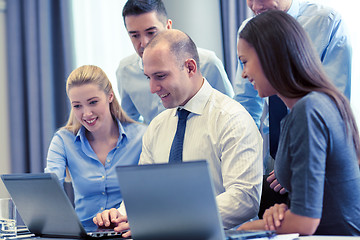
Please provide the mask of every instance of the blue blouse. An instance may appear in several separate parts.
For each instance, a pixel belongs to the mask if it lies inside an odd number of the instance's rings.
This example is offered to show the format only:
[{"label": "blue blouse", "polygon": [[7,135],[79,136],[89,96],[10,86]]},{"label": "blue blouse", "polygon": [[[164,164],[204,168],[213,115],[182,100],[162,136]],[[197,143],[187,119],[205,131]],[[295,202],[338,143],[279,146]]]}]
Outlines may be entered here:
[{"label": "blue blouse", "polygon": [[129,123],[121,124],[118,120],[119,138],[116,147],[109,152],[104,166],[97,157],[85,135],[86,129],[82,126],[76,135],[65,129],[61,129],[56,132],[52,140],[48,151],[46,172],[54,172],[63,184],[66,173],[66,167],[68,167],[72,180],[74,190],[75,202],[75,209],[82,223],[85,227],[93,225],[92,219],[97,213],[110,208],[116,208],[120,205],[122,198],[115,170],[117,166],[134,165],[138,163],[142,147],[142,137],[146,129],[146,125],[135,123]]}]

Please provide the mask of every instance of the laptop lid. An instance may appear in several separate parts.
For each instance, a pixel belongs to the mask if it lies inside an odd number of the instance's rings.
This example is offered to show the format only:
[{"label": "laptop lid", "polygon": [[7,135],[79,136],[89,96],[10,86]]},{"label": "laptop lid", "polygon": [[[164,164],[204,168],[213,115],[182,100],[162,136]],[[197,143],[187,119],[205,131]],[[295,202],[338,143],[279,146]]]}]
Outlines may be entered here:
[{"label": "laptop lid", "polygon": [[38,236],[68,237],[72,238],[101,237],[107,234],[95,232],[96,228],[89,234],[85,231],[69,199],[63,189],[57,177],[54,173],[45,173],[33,174],[27,173],[25,174],[11,174],[1,175],[2,180],[14,202],[20,215],[30,232]]},{"label": "laptop lid", "polygon": [[192,162],[185,162],[178,164],[164,164],[144,165],[120,167],[116,169],[120,186],[125,204],[128,218],[133,238],[141,240],[146,239],[199,239],[220,240],[225,239],[225,236],[220,215],[218,211],[214,193],[214,189],[209,170],[208,165],[206,161],[196,161]]}]

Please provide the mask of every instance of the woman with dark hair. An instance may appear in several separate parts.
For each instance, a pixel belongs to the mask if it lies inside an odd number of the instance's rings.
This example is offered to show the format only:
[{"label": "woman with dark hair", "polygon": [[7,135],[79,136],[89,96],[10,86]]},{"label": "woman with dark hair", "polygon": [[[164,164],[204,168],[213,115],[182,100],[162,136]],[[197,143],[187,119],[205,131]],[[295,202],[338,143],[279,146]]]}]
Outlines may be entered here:
[{"label": "woman with dark hair", "polygon": [[360,235],[360,173],[359,168],[360,152],[359,135],[357,126],[348,101],[329,80],[323,70],[322,65],[306,33],[296,20],[283,11],[270,10],[255,17],[249,21],[239,35],[238,48],[238,56],[244,66],[242,75],[252,83],[261,97],[278,95],[291,111],[281,122],[281,129],[278,149],[275,161],[275,174],[278,181],[289,193],[290,204],[277,204],[265,211],[263,219],[243,224],[239,229],[260,229],[275,230],[279,233],[299,233],[303,235],[321,234],[326,235]]},{"label": "woman with dark hair", "polygon": [[139,160],[142,147],[142,137],[146,129],[145,125],[137,123],[128,116],[121,107],[114,94],[111,83],[103,70],[97,66],[85,65],[74,70],[67,79],[66,90],[71,106],[71,111],[67,124],[56,132],[49,147],[45,172],[54,172],[63,183],[68,168],[74,189],[75,209],[82,223],[86,227],[93,226],[92,218],[99,212],[107,209],[119,207],[122,198],[115,170],[117,166],[137,165]]}]

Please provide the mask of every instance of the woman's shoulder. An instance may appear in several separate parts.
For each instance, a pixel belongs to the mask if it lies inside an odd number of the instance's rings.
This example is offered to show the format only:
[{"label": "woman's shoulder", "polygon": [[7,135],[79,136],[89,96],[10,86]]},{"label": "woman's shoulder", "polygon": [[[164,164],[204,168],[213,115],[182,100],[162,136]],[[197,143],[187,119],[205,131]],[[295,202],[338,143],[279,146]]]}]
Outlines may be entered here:
[{"label": "woman's shoulder", "polygon": [[309,93],[302,98],[295,104],[294,109],[303,110],[304,110],[308,111],[317,109],[319,110],[323,110],[329,107],[335,107],[333,100],[326,94],[324,93],[314,91]]},{"label": "woman's shoulder", "polygon": [[327,94],[315,91],[308,94],[298,101],[294,106],[292,110],[293,114],[295,118],[317,119],[321,119],[326,122],[331,119],[334,120],[340,120],[341,116],[339,111],[334,101]]},{"label": "woman's shoulder", "polygon": [[74,140],[76,138],[76,134],[75,134],[69,130],[65,128],[61,128],[59,129],[58,129],[55,133],[53,138],[57,138],[56,137],[66,140]]}]

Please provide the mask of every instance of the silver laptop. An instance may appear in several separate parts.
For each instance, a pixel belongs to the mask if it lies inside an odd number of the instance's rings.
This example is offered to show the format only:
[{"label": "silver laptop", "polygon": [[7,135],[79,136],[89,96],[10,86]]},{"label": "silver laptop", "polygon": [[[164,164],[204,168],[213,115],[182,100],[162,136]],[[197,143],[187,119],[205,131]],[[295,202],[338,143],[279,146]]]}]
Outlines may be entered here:
[{"label": "silver laptop", "polygon": [[116,167],[120,188],[122,193],[133,238],[138,240],[155,239],[170,239],[174,240],[181,239],[201,239],[214,240],[237,239],[245,239],[261,237],[270,237],[275,234],[270,231],[229,231],[231,232],[224,231],[221,218],[216,203],[213,184],[210,176],[210,172],[206,161],[195,161],[176,164],[162,164]]},{"label": "silver laptop", "polygon": [[83,227],[71,203],[59,181],[56,175],[52,173],[41,173],[39,174],[14,174],[0,175],[3,181],[18,210],[19,214],[31,233],[35,234],[35,236],[48,237],[79,238],[86,238],[116,237],[121,235],[109,229],[98,230],[95,225],[88,229]]}]

